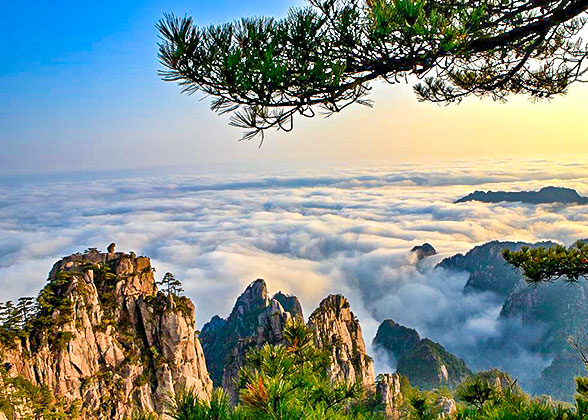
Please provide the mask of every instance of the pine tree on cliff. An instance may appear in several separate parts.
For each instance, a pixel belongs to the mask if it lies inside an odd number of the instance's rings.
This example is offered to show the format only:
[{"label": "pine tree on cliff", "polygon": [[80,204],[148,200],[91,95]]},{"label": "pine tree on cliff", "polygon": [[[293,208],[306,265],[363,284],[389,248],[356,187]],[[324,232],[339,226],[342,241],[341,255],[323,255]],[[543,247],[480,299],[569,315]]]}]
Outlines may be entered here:
[{"label": "pine tree on cliff", "polygon": [[370,82],[381,81],[395,84],[408,79],[421,81],[413,88],[419,100],[445,103],[458,102],[468,96],[489,97],[502,102],[511,94],[526,94],[535,99],[548,98],[564,93],[570,84],[583,79],[588,53],[585,41],[580,37],[585,21],[582,16],[588,8],[588,0],[495,1],[479,0],[307,0],[307,7],[291,9],[285,19],[255,17],[215,26],[197,27],[192,18],[167,15],[157,24],[160,33],[159,58],[165,70],[160,73],[164,80],[178,82],[186,94],[201,92],[214,98],[211,109],[220,113],[233,113],[230,124],[247,130],[243,138],[251,138],[269,129],[292,131],[294,116],[314,117],[318,112],[332,114],[354,104],[369,105]]},{"label": "pine tree on cliff", "polygon": [[31,297],[20,297],[16,306],[16,309],[19,315],[21,326],[21,328],[25,326],[34,316],[36,311],[36,307],[35,298]]},{"label": "pine tree on cliff", "polygon": [[181,281],[177,280],[173,274],[169,272],[166,272],[162,280],[156,283],[159,285],[166,291],[168,295],[174,295],[178,296],[185,290],[183,290]]}]

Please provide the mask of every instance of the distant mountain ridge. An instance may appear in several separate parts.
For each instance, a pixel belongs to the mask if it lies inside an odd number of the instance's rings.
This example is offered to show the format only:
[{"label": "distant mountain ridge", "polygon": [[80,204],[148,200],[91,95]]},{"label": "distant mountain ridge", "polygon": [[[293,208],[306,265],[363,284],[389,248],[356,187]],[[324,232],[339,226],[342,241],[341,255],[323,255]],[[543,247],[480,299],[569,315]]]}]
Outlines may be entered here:
[{"label": "distant mountain ridge", "polygon": [[572,204],[588,204],[588,197],[581,197],[576,190],[568,188],[549,186],[541,188],[539,191],[522,191],[518,192],[496,191],[476,191],[455,201],[456,204],[471,201],[476,201],[488,203],[511,202],[519,202],[531,204],[547,204],[551,203]]}]

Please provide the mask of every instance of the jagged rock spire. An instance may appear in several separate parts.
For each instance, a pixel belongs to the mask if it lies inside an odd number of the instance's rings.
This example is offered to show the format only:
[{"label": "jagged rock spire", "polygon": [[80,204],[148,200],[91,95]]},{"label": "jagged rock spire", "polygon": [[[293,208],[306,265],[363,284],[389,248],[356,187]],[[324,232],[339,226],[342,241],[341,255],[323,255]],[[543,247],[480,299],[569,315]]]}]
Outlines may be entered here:
[{"label": "jagged rock spire", "polygon": [[[262,279],[258,279],[249,285],[243,293],[239,296],[229,317],[225,320],[217,316],[213,317],[203,328],[200,337],[202,341],[207,365],[215,384],[224,388],[235,403],[238,397],[236,383],[239,370],[245,363],[246,353],[249,348],[267,343],[272,344],[283,344],[283,330],[286,323],[289,319],[296,317],[302,318],[302,311],[301,306],[296,297],[286,295],[281,292],[269,299],[266,282]],[[282,303],[288,308],[286,310]]]},{"label": "jagged rock spire", "polygon": [[324,299],[310,317],[308,323],[309,328],[314,332],[316,346],[325,349],[330,353],[332,361],[329,373],[333,381],[343,381],[354,382],[359,379],[366,389],[374,389],[375,379],[373,361],[367,354],[359,321],[351,311],[349,303],[343,295],[331,295]]}]

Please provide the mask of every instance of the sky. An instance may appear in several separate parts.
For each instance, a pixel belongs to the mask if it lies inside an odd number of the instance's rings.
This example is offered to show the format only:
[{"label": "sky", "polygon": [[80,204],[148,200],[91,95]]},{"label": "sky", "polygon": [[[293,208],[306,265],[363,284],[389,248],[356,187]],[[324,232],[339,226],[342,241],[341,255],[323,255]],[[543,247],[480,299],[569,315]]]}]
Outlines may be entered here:
[{"label": "sky", "polygon": [[445,107],[417,102],[410,85],[384,85],[378,82],[374,87],[375,110],[353,107],[328,119],[299,120],[293,133],[271,133],[260,150],[256,141],[238,142],[242,132],[227,125],[227,118],[211,113],[207,99],[181,95],[176,85],[162,82],[158,76],[156,21],[166,12],[192,15],[199,25],[215,24],[252,15],[283,16],[289,7],[303,4],[301,0],[247,1],[228,0],[170,1],[113,1],[87,2],[34,0],[27,2],[9,2],[3,6],[0,30],[0,175],[149,169],[155,167],[199,169],[213,164],[225,169],[238,165],[253,167],[279,163],[298,165],[338,162],[354,164],[449,160],[486,157],[502,158],[519,157],[587,156],[585,115],[588,109],[588,86],[572,86],[569,95],[535,105],[525,98],[514,98],[506,105],[472,99],[460,105]]}]

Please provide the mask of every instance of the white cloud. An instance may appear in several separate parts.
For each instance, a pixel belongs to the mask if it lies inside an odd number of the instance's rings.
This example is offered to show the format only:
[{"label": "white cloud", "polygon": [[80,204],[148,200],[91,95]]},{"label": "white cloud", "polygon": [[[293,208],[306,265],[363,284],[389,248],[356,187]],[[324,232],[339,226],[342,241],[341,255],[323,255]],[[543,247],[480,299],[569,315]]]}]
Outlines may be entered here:
[{"label": "white cloud", "polygon": [[[299,296],[307,316],[328,293],[346,294],[361,321],[368,345],[382,319],[389,318],[418,329],[421,334],[439,341],[475,365],[482,365],[477,354],[482,344],[502,335],[509,327],[496,321],[501,302],[489,294],[461,294],[467,275],[432,269],[434,261],[491,240],[555,240],[566,243],[588,236],[588,214],[583,206],[534,206],[512,203],[501,205],[474,203],[453,204],[454,200],[476,189],[513,190],[536,189],[546,185],[570,186],[587,195],[588,189],[587,165],[538,161],[485,161],[474,164],[463,162],[433,165],[404,165],[358,169],[289,170],[258,176],[254,174],[172,176],[47,183],[43,185],[25,184],[0,186],[0,282],[5,300],[38,293],[53,262],[64,255],[94,246],[103,248],[113,240],[121,250],[132,250],[152,257],[159,276],[169,270],[184,281],[185,292],[195,301],[199,327],[214,314],[226,315],[244,286],[260,276],[267,280],[271,292],[280,290]],[[407,257],[412,246],[430,241],[439,251],[440,257],[416,264]],[[523,344],[513,355],[511,365],[531,366],[536,369],[546,361],[526,352]],[[378,366],[389,366],[392,361],[378,361]]]}]

